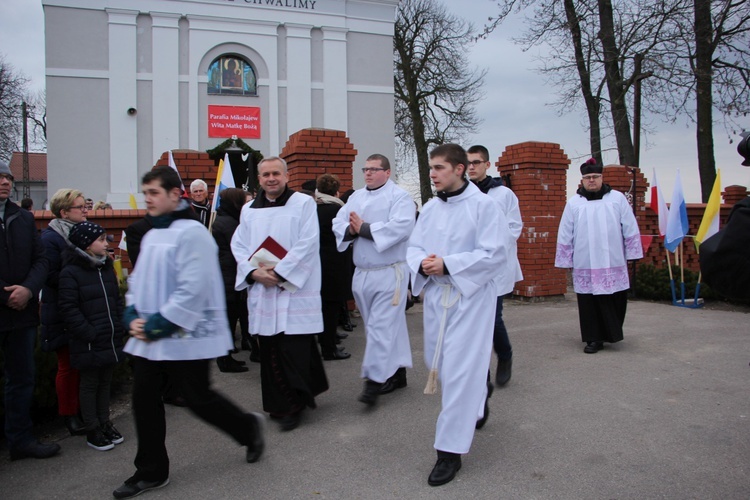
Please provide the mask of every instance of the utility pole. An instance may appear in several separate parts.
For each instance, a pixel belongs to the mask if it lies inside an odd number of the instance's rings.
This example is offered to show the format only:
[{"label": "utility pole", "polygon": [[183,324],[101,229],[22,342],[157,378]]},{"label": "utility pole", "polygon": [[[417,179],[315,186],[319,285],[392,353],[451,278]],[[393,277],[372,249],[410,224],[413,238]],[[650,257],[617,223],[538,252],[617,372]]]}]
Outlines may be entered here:
[{"label": "utility pole", "polygon": [[29,158],[28,155],[28,137],[27,122],[28,116],[27,103],[23,100],[22,105],[23,131],[23,153],[22,157],[23,173],[22,175],[23,183],[22,199],[31,197],[30,188]]}]

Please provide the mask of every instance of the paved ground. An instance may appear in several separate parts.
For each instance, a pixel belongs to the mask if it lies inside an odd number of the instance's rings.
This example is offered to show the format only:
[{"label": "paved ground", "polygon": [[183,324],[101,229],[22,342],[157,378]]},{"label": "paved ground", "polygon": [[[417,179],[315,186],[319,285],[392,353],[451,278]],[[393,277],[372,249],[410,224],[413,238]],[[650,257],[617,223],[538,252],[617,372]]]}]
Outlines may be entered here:
[{"label": "paved ground", "polygon": [[[364,347],[363,329],[360,325],[344,344],[354,354],[350,360],[325,362],[332,389],[318,398],[319,409],[308,413],[300,428],[284,434],[271,421],[267,435],[267,452],[258,464],[245,464],[243,449],[181,408],[168,407],[168,446],[171,458],[171,485],[144,498],[377,499],[387,498],[526,499],[750,499],[750,326],[749,315],[743,312],[685,309],[645,302],[630,302],[624,342],[590,356],[582,353],[574,295],[563,301],[531,304],[507,301],[506,318],[514,349],[513,380],[490,400],[491,416],[484,430],[479,431],[455,481],[435,489],[425,483],[436,457],[431,445],[440,398],[422,394],[426,376],[421,346],[421,306],[408,311],[415,368],[408,371],[409,387],[382,398],[378,407],[370,412],[355,400],[361,388],[358,369]],[[105,499],[133,470],[135,442],[131,417],[126,408],[114,421],[127,439],[113,451],[97,452],[58,429],[51,437],[63,446],[62,456],[47,460],[0,461],[0,497],[4,499]],[[245,374],[215,374],[215,385],[249,410],[261,410],[258,364]]]}]

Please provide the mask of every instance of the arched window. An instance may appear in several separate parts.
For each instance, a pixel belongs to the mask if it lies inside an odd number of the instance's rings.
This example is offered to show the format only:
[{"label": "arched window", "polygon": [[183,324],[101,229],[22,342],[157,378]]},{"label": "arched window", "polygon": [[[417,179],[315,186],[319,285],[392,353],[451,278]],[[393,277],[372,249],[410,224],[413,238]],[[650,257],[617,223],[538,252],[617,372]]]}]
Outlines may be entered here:
[{"label": "arched window", "polygon": [[234,55],[223,55],[212,62],[207,72],[208,78],[208,94],[235,95],[240,95],[257,96],[257,84],[255,72],[250,64],[241,57]]}]

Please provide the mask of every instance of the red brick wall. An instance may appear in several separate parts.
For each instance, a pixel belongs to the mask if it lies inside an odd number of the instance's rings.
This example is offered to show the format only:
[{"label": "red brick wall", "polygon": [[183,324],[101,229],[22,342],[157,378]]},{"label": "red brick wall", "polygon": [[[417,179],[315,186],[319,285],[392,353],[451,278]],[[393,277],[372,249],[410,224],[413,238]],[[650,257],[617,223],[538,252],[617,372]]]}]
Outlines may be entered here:
[{"label": "red brick wall", "polygon": [[[191,183],[197,179],[202,179],[208,184],[209,202],[213,200],[216,179],[218,172],[218,164],[211,159],[207,153],[193,150],[172,150],[175,164],[184,184],[185,188],[189,193]],[[168,152],[164,152],[157,162],[155,166],[168,166]]]},{"label": "red brick wall", "polygon": [[501,175],[510,177],[510,184],[519,201],[524,227],[518,242],[518,255],[524,276],[524,280],[516,284],[512,294],[527,298],[563,295],[567,290],[566,270],[554,268],[557,233],[560,220],[566,201],[566,174],[570,161],[558,144],[538,142],[527,142],[506,147],[496,164]]},{"label": "red brick wall", "polygon": [[287,162],[289,177],[289,186],[297,191],[306,180],[313,180],[325,173],[335,175],[339,178],[341,184],[340,193],[345,192],[353,187],[352,170],[357,151],[344,132],[335,130],[310,128],[301,130],[290,136],[279,156]]}]

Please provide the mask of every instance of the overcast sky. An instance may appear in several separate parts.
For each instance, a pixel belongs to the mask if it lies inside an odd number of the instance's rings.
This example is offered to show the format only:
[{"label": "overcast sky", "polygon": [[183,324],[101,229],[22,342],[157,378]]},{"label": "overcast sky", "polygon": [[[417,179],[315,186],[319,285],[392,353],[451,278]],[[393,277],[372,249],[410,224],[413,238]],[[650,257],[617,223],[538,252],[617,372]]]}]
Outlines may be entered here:
[{"label": "overcast sky", "polygon": [[[523,28],[523,19],[516,18],[502,26],[487,39],[479,42],[471,51],[471,64],[488,70],[485,86],[486,97],[479,107],[479,114],[484,120],[480,129],[470,138],[470,142],[485,144],[494,158],[498,157],[507,145],[533,140],[559,143],[572,161],[568,192],[572,195],[579,176],[578,166],[590,156],[587,133],[583,116],[574,113],[560,117],[548,103],[554,101],[554,94],[535,70],[537,63],[533,60],[539,49],[524,52],[509,39]],[[673,125],[663,123],[657,118],[652,121],[657,132],[649,137],[649,146],[641,151],[641,164],[645,175],[650,178],[655,167],[666,198],[670,199],[676,171],[680,170],[687,202],[700,202],[700,189],[698,177],[694,126],[685,119]],[[0,52],[8,62],[31,79],[33,88],[44,88],[44,21],[41,0],[0,0]],[[723,188],[731,184],[750,185],[750,168],[740,166],[740,157],[736,151],[737,138],[730,145],[724,127],[716,123],[714,132],[716,162],[722,173]],[[450,9],[480,27],[488,16],[496,14],[493,0],[463,0],[446,3]],[[604,163],[617,163],[617,151],[604,152]],[[750,118],[743,126],[750,129]]]}]

